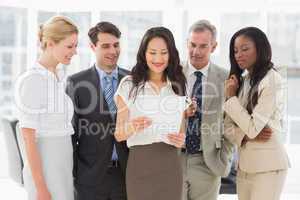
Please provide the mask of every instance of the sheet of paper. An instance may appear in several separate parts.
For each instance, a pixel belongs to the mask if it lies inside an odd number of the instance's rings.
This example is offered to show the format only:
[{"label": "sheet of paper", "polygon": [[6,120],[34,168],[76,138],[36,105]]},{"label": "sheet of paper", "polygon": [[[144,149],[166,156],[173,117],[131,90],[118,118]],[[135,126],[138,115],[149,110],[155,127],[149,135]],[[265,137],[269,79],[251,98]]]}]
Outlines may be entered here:
[{"label": "sheet of paper", "polygon": [[188,107],[191,102],[187,97],[183,96],[177,96],[173,95],[168,97],[152,96],[139,96],[135,102],[138,115],[143,116],[149,117],[152,121],[152,125],[141,132],[135,135],[135,138],[132,138],[131,142],[137,142],[143,144],[148,144],[147,140],[151,140],[155,139],[155,142],[162,142],[169,143],[169,140],[167,138],[167,134],[172,133],[179,133],[181,123],[184,110]]}]

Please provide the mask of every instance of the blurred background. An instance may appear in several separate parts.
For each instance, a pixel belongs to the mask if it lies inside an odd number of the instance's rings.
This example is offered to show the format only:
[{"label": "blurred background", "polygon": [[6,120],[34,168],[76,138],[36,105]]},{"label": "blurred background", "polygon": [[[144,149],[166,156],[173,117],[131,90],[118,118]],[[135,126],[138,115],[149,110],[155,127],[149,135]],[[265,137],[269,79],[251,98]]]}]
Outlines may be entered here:
[{"label": "blurred background", "polygon": [[[300,0],[253,0],[249,1],[235,0],[218,1],[214,0],[205,1],[183,0],[165,0],[137,1],[129,0],[123,1],[111,0],[107,1],[101,0],[94,1],[90,0],[53,0],[49,1],[37,0],[0,0],[0,117],[14,117],[14,108],[13,89],[16,78],[27,68],[32,67],[39,53],[37,38],[37,26],[53,15],[61,14],[70,17],[79,27],[80,31],[79,38],[78,55],[73,58],[72,63],[68,66],[63,66],[67,73],[71,74],[90,67],[94,60],[93,54],[89,47],[89,42],[87,34],[90,27],[103,20],[112,22],[119,27],[122,33],[121,40],[121,56],[119,60],[119,65],[130,70],[135,62],[138,45],[145,31],[152,26],[166,26],[173,32],[180,55],[182,60],[186,60],[186,41],[188,27],[198,19],[208,19],[217,27],[218,33],[217,37],[218,47],[212,56],[213,62],[229,70],[229,41],[234,32],[245,26],[255,26],[260,28],[267,34],[272,46],[274,63],[286,80],[287,94],[287,102],[283,140],[288,150],[292,166],[290,170],[282,199],[287,200],[300,200],[300,156],[296,155],[300,153],[300,91],[298,91],[300,84]],[[0,125],[0,199],[15,199],[26,200],[24,189],[11,181],[8,174],[8,159],[6,145],[3,139],[4,131]],[[221,195],[220,199],[232,200],[238,198],[234,195]]]}]

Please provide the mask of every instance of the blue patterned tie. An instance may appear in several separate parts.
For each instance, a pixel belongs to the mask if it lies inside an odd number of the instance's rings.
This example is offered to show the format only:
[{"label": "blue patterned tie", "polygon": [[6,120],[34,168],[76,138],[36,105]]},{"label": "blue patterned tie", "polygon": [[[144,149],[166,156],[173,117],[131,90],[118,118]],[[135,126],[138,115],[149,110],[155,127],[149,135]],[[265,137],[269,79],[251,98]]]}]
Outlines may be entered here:
[{"label": "blue patterned tie", "polygon": [[[113,77],[110,75],[106,75],[104,78],[105,83],[104,88],[104,93],[105,99],[109,108],[112,118],[114,119],[116,112],[117,109],[113,99],[114,93],[113,81]],[[116,151],[116,147],[114,143],[113,147],[112,160],[117,160],[118,158],[117,152]]]},{"label": "blue patterned tie", "polygon": [[113,77],[109,75],[106,75],[104,78],[105,81],[104,92],[105,99],[108,105],[111,115],[114,117],[114,116],[116,113],[116,106],[113,99],[114,94],[113,81]]},{"label": "blue patterned tie", "polygon": [[194,116],[188,118],[188,127],[186,137],[186,147],[187,153],[192,154],[198,153],[200,148],[200,140],[201,128],[200,130],[201,125],[202,115],[201,116],[202,98],[202,74],[200,71],[198,71],[194,72],[194,74],[197,78],[192,91],[192,97],[195,97],[196,99],[197,104],[197,108]]}]

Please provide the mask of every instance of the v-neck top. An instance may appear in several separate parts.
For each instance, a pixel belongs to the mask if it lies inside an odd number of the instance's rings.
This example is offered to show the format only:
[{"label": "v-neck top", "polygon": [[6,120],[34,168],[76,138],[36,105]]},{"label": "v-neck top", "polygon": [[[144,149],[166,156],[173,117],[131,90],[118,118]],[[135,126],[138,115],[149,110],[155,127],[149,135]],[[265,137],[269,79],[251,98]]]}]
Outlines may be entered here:
[{"label": "v-neck top", "polygon": [[[181,97],[173,91],[171,82],[168,79],[166,84],[158,91],[154,90],[155,85],[148,81],[142,86],[138,87],[138,92],[135,97],[135,90],[131,92],[133,86],[132,77],[129,75],[124,77],[121,81],[117,90],[115,94],[115,101],[117,96],[121,97],[127,106],[129,110],[129,121],[137,117],[146,116],[158,116],[163,114],[163,112],[174,115],[183,114],[183,112],[187,107],[189,103],[188,101],[184,101],[186,97],[185,96]],[[160,142],[164,140],[160,134],[162,128],[170,130],[170,133],[178,127],[170,127],[167,122],[162,122],[156,121],[160,119],[152,119],[153,123],[159,124],[160,127],[156,126],[151,127],[151,131],[147,130],[147,132],[136,133],[131,136],[127,139],[127,143],[128,147],[136,145],[145,145]],[[178,103],[174,106],[174,99],[178,99]],[[173,101],[171,105],[169,100]]]}]

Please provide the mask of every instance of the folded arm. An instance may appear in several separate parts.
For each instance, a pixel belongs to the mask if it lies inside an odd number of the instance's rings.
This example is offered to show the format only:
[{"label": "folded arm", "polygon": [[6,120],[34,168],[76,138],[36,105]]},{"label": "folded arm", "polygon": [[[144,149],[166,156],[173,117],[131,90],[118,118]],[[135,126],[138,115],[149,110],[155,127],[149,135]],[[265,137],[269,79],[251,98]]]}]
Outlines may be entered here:
[{"label": "folded arm", "polygon": [[[276,101],[276,93],[274,87],[268,86],[270,87],[264,87],[261,91],[259,95],[257,104],[254,108],[252,114],[249,114],[247,110],[242,106],[238,98],[235,95],[227,100],[224,105],[224,109],[225,111],[240,129],[241,131],[251,139],[254,139],[262,130],[268,123],[271,117],[277,108]],[[241,132],[237,129],[232,129],[236,132]]]}]

